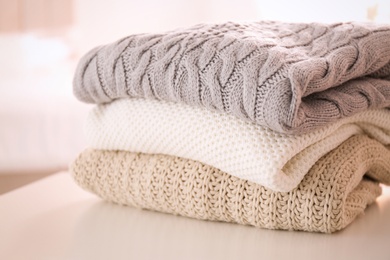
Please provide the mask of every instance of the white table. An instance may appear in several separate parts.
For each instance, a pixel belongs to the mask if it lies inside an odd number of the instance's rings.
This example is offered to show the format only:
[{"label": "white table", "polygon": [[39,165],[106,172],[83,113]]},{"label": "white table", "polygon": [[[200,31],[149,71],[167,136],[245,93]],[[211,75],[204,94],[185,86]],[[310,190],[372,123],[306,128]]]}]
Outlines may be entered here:
[{"label": "white table", "polygon": [[390,259],[390,187],[384,187],[384,193],[375,204],[367,209],[365,215],[361,216],[343,231],[331,235],[311,233],[267,230],[233,224],[202,221],[193,219],[115,205],[104,202],[76,186],[68,173],[60,173],[0,196],[0,258],[9,260],[18,259],[134,259],[279,259],[283,258],[294,259],[373,259],[377,260]]}]

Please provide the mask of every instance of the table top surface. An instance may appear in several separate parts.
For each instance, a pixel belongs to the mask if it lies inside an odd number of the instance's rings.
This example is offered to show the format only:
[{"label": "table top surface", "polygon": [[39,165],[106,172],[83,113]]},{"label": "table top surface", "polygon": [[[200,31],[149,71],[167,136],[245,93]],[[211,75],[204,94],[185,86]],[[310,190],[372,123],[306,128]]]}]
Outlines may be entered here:
[{"label": "table top surface", "polygon": [[0,259],[152,259],[296,259],[390,259],[390,187],[383,187],[383,195],[349,226],[342,231],[332,234],[323,234],[300,232],[268,230],[234,224],[205,221],[116,205],[105,202],[78,187],[67,172],[62,172],[0,196]]}]

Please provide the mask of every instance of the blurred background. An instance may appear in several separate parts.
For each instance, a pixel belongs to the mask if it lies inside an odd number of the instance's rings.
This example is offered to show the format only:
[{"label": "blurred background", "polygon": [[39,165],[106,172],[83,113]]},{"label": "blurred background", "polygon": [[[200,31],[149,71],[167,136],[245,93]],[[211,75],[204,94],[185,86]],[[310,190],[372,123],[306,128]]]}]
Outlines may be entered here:
[{"label": "blurred background", "polygon": [[188,1],[168,0],[0,0],[0,194],[16,187],[60,170],[66,170],[69,164],[85,146],[83,134],[83,122],[90,106],[79,102],[72,97],[72,77],[79,58],[90,49],[98,45],[105,44],[134,33],[157,32],[204,23],[236,21],[277,20],[295,22],[324,22],[357,21],[383,23],[390,23],[390,0],[384,0],[262,0],[194,0]]}]

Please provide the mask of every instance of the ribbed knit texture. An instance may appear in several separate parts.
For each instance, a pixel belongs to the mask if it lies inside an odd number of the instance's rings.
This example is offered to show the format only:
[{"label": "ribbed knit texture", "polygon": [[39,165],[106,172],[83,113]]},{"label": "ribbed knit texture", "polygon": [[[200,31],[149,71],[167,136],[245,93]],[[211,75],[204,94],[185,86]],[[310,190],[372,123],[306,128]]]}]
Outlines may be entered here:
[{"label": "ribbed knit texture", "polygon": [[[271,229],[299,230],[321,232],[332,232],[344,228],[363,212],[367,205],[372,203],[381,192],[380,186],[374,180],[390,183],[390,150],[378,142],[363,135],[358,135],[351,138],[319,160],[304,178],[297,188],[287,193],[274,192],[260,185],[240,179],[198,162],[165,155],[150,155],[119,151],[85,150],[71,166],[71,171],[77,183],[84,188],[111,202],[206,220],[224,221]],[[366,172],[370,179],[361,179]]]},{"label": "ribbed knit texture", "polygon": [[279,134],[269,129],[232,116],[215,112],[199,107],[193,107],[184,104],[161,101],[140,99],[121,99],[108,104],[95,107],[89,115],[86,124],[86,137],[88,146],[95,149],[110,150],[120,150],[156,154],[165,154],[198,161],[214,167],[234,176],[260,184],[275,191],[289,191],[296,187],[315,162],[321,157],[338,146],[352,135],[365,132],[374,138],[385,144],[390,144],[390,111],[385,109],[366,111],[341,120],[326,127],[308,134],[298,135]]},{"label": "ribbed knit texture", "polygon": [[267,22],[237,23],[230,22],[222,24],[198,25],[161,34],[148,34],[132,35],[111,44],[95,48],[85,55],[80,62],[74,78],[74,94],[82,101],[93,103],[102,103],[123,97],[141,97],[185,103],[231,114],[270,128],[279,132],[300,133],[309,131],[341,118],[368,109],[390,106],[390,26],[359,23],[340,23],[336,24]]}]

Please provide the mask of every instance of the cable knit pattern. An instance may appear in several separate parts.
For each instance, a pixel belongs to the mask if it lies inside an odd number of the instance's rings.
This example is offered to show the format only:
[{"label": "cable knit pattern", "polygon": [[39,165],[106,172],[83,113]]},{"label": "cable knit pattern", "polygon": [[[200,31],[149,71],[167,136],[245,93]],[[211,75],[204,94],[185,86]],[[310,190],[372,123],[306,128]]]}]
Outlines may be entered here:
[{"label": "cable knit pattern", "polygon": [[310,131],[328,123],[370,108],[390,106],[390,26],[358,23],[318,24],[268,22],[209,24],[204,24],[160,34],[148,34],[132,35],[111,44],[95,48],[85,55],[80,62],[74,78],[74,93],[81,100],[86,102],[101,103],[124,97],[141,97],[178,102],[205,107],[246,119],[279,132],[301,133]]},{"label": "cable knit pattern", "polygon": [[390,111],[385,109],[377,110],[369,110],[341,120],[319,130],[301,135],[279,134],[267,128],[237,118],[233,116],[212,111],[199,107],[193,107],[184,104],[144,99],[121,99],[108,104],[95,107],[88,116],[86,124],[86,137],[88,146],[95,149],[110,150],[120,150],[156,154],[165,154],[195,160],[219,169],[231,175],[260,184],[275,191],[289,191],[296,187],[308,171],[318,159],[335,148],[352,135],[365,132],[374,138],[385,144],[390,144]]},{"label": "cable knit pattern", "polygon": [[[214,168],[195,161],[164,155],[149,155],[121,151],[85,150],[70,167],[75,180],[82,187],[111,202],[206,220],[223,221],[271,229],[299,230],[321,232],[333,232],[345,227],[381,194],[381,189],[376,181],[390,183],[390,150],[378,142],[363,135],[359,135],[350,138],[336,149],[319,160],[308,173],[297,188],[287,193],[274,192],[260,185],[231,176]],[[370,179],[361,179],[366,172]]]}]

